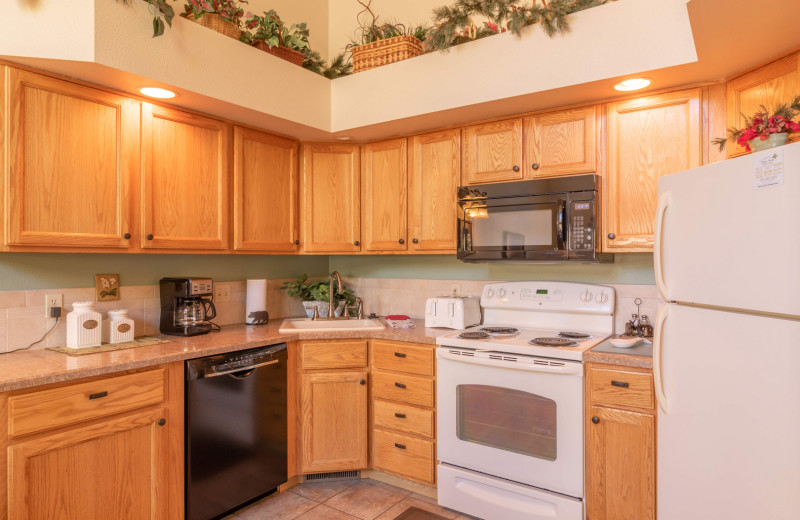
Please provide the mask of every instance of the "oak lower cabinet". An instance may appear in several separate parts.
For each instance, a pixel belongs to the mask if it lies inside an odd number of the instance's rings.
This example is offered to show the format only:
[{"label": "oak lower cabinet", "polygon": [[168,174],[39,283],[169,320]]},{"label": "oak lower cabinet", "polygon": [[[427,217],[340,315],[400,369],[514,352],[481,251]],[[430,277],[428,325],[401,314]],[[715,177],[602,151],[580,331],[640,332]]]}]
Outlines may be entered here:
[{"label": "oak lower cabinet", "polygon": [[0,486],[0,517],[4,520],[28,520],[110,518],[118,520],[183,519],[183,363],[175,363],[153,369],[10,392],[0,394],[0,423],[8,426],[0,430],[0,462],[8,476],[5,489]]},{"label": "oak lower cabinet", "polygon": [[592,173],[596,172],[597,122],[597,110],[596,105],[572,109],[548,112],[523,119],[525,178],[533,178]]},{"label": "oak lower cabinet", "polygon": [[586,504],[586,520],[651,520],[655,518],[656,504],[656,449],[655,445],[656,419],[652,374],[652,370],[602,365],[591,363],[586,365]]},{"label": "oak lower cabinet", "polygon": [[227,249],[229,230],[229,173],[228,154],[229,126],[226,122],[148,103],[142,103],[142,163],[143,179],[141,210],[142,236],[141,247],[147,249]]},{"label": "oak lower cabinet", "polygon": [[383,340],[370,340],[372,367],[372,466],[376,469],[429,485],[435,485],[436,461],[435,436],[435,371],[434,346]]},{"label": "oak lower cabinet", "polygon": [[462,180],[464,185],[469,185],[520,180],[524,178],[523,170],[522,119],[511,119],[502,121],[464,127],[463,132],[463,158],[462,162],[463,170]]},{"label": "oak lower cabinet", "polygon": [[686,90],[625,100],[608,104],[608,164],[603,193],[604,210],[603,229],[603,251],[608,252],[649,252],[653,250],[655,216],[658,199],[658,177],[701,166],[702,138],[701,89]]},{"label": "oak lower cabinet", "polygon": [[[132,198],[138,185],[140,137],[140,102],[124,96],[13,68],[0,66],[4,77],[0,78],[0,101],[8,111],[5,118],[0,107],[0,136],[6,135],[6,143],[0,142],[0,146],[7,146],[7,168],[3,186],[5,197],[6,246],[25,246],[59,248],[77,247],[127,250],[133,239]],[[0,164],[4,154],[0,149]]]},{"label": "oak lower cabinet", "polygon": [[367,340],[343,340],[339,341],[303,341],[299,343],[301,364],[299,447],[300,471],[305,474],[314,473],[366,469],[368,465],[368,401]]},{"label": "oak lower cabinet", "polygon": [[298,142],[250,129],[236,126],[234,130],[234,150],[233,154],[234,170],[233,206],[234,238],[234,250],[245,251],[295,253],[299,251],[299,215]]},{"label": "oak lower cabinet", "polygon": [[363,248],[364,252],[389,251],[407,251],[407,214],[408,196],[407,140],[403,138],[393,140],[367,144],[361,147],[362,189],[362,217],[364,241]]}]

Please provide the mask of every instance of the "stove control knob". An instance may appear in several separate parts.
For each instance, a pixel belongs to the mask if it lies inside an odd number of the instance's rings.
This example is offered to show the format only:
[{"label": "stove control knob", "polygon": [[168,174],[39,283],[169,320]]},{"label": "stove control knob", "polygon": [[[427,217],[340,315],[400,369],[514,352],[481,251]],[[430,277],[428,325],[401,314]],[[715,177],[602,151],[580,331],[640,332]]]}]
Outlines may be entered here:
[{"label": "stove control knob", "polygon": [[581,299],[584,303],[588,303],[592,301],[594,295],[588,290],[585,290],[581,295]]},{"label": "stove control knob", "polygon": [[487,297],[489,298],[493,298],[495,294],[494,290],[493,289],[489,289],[487,292]]},{"label": "stove control knob", "polygon": [[504,298],[506,296],[506,292],[505,289],[501,288],[498,294],[500,298]]}]

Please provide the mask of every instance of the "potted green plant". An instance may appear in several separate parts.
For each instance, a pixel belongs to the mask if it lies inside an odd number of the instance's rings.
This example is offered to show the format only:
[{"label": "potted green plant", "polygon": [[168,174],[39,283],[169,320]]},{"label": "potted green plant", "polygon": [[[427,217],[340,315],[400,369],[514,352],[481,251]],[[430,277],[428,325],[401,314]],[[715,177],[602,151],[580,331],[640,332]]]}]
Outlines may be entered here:
[{"label": "potted green plant", "polygon": [[243,32],[240,38],[241,41],[297,65],[302,65],[309,49],[308,39],[309,33],[306,23],[294,24],[287,28],[274,9],[261,16],[248,13],[245,19],[245,26],[248,31]]},{"label": "potted green plant", "polygon": [[[284,282],[281,288],[287,291],[287,295],[300,299],[308,317],[313,317],[313,308],[317,308],[319,316],[324,317],[328,316],[330,306],[329,303],[330,291],[329,280],[325,279],[313,281],[308,281],[308,275],[304,274],[296,280],[292,282]],[[345,289],[337,292],[334,299],[335,303],[334,315],[337,317],[341,315],[345,305],[352,305],[355,301],[355,295],[353,291],[349,289]]]},{"label": "potted green plant", "polygon": [[182,16],[188,19],[232,38],[239,39],[241,32],[240,28],[242,19],[244,12],[239,3],[247,4],[247,0],[239,0],[239,2],[232,0],[188,0],[184,7],[185,12]]}]

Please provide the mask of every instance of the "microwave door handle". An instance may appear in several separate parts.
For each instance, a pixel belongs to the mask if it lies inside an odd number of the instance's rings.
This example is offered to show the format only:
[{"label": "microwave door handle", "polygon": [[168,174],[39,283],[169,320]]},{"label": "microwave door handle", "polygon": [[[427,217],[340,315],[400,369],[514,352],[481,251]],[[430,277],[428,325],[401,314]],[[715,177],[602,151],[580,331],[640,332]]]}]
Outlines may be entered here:
[{"label": "microwave door handle", "polygon": [[557,232],[558,230],[558,250],[566,250],[566,229],[565,225],[566,201],[563,199],[558,200]]}]

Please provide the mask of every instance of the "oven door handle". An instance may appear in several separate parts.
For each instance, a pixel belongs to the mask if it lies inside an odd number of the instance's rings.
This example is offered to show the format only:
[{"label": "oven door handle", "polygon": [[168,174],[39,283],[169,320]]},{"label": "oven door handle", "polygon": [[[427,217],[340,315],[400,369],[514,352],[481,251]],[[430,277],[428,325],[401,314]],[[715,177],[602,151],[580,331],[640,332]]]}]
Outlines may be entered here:
[{"label": "oven door handle", "polygon": [[559,199],[558,204],[557,229],[558,235],[558,250],[566,250],[566,229],[565,222],[566,204],[566,200],[562,199]]},{"label": "oven door handle", "polygon": [[543,364],[537,364],[482,358],[478,358],[456,354],[440,350],[437,353],[437,358],[469,364],[502,368],[514,370],[522,370],[532,372],[537,372],[564,375],[573,375],[582,376],[582,365],[579,363],[572,363],[555,366],[549,363],[562,363],[558,361],[543,361]]}]

